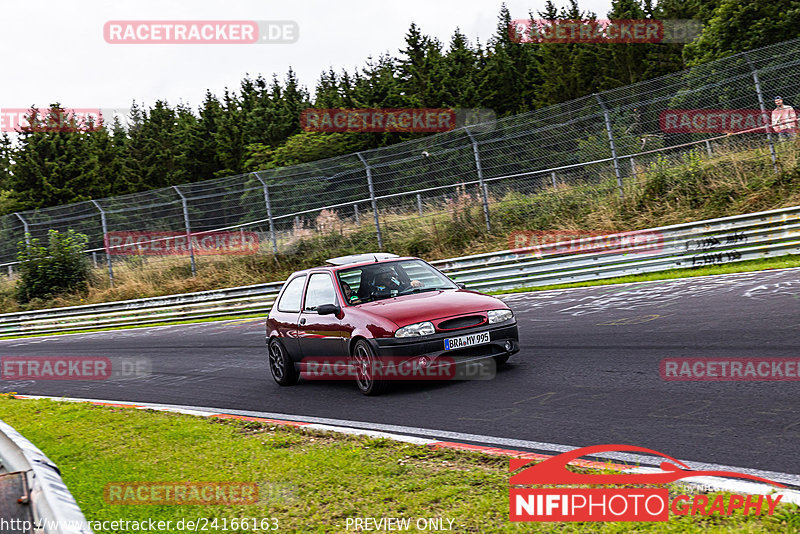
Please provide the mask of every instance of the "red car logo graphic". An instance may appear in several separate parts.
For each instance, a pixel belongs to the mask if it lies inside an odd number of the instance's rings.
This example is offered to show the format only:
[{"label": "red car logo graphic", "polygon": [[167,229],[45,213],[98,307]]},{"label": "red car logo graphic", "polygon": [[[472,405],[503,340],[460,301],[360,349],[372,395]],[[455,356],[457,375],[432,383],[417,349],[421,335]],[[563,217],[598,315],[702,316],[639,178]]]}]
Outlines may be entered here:
[{"label": "red car logo graphic", "polygon": [[[753,475],[730,471],[694,470],[682,462],[660,452],[642,447],[618,444],[583,447],[555,456],[523,470],[510,478],[510,485],[566,485],[589,484],[667,484],[684,478],[702,476],[731,477],[751,480],[765,483],[785,489],[784,485]],[[661,473],[617,474],[589,474],[573,472],[567,469],[568,464],[581,457],[609,451],[641,452],[668,459],[660,464]],[[510,460],[510,471],[514,471],[534,460],[516,458]]]}]

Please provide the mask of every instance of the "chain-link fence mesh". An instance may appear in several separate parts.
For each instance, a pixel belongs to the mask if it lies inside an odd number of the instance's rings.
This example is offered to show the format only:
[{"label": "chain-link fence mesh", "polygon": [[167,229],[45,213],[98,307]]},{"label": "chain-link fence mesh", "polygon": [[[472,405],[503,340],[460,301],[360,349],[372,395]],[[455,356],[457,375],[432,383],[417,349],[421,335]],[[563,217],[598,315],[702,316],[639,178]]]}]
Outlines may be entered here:
[{"label": "chain-link fence mesh", "polygon": [[[248,242],[247,253],[290,253],[309,246],[351,251],[389,250],[424,224],[443,242],[494,231],[516,224],[537,225],[530,205],[535,202],[537,213],[565,208],[558,203],[570,202],[570,209],[580,209],[581,199],[621,197],[635,193],[647,173],[659,172],[671,166],[686,165],[687,160],[750,148],[769,165],[774,165],[778,136],[765,126],[742,134],[745,124],[717,126],[679,123],[692,114],[669,113],[675,110],[730,110],[771,111],[775,95],[782,95],[787,104],[800,102],[800,88],[794,72],[800,61],[800,39],[733,56],[677,73],[485,124],[481,124],[365,152],[290,167],[228,177],[128,195],[13,214],[0,218],[0,265],[12,270],[18,243],[27,237],[44,238],[49,230],[74,230],[87,235],[94,263],[110,270],[123,261],[134,267],[168,257],[174,263],[198,269],[217,258],[214,253],[229,252]],[[425,244],[405,243],[403,249],[421,255],[430,252]],[[726,127],[738,134],[721,138]],[[226,232],[221,240],[209,232]]]}]

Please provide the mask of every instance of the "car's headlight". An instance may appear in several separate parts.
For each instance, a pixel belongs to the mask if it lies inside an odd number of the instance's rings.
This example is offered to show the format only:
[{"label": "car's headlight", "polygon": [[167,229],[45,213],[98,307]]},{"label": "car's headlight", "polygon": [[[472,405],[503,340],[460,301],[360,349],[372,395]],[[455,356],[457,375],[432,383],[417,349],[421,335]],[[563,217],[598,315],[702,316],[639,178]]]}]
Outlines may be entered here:
[{"label": "car's headlight", "polygon": [[497,310],[492,310],[488,311],[488,316],[489,324],[501,323],[510,319],[513,317],[513,312],[509,309],[501,309]]},{"label": "car's headlight", "polygon": [[435,329],[432,323],[428,321],[408,325],[399,329],[395,333],[395,337],[401,338],[408,337],[413,337],[429,335],[435,333]]}]

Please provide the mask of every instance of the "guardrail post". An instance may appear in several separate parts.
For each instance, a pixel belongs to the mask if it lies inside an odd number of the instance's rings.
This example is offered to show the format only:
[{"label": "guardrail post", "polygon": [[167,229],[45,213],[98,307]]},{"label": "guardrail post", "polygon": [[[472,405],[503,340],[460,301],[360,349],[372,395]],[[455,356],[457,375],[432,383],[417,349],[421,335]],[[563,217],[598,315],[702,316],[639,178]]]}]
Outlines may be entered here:
[{"label": "guardrail post", "polygon": [[468,128],[464,127],[465,131],[469,137],[472,145],[481,194],[486,228],[488,233],[491,233],[490,213],[488,203],[488,192],[484,180],[482,167],[479,150],[478,143]]},{"label": "guardrail post", "polygon": [[707,151],[708,156],[711,157],[713,156],[713,153],[711,144],[709,140],[705,140],[705,143]]},{"label": "guardrail post", "polygon": [[265,200],[269,224],[270,234],[273,252],[275,255],[278,252],[273,218],[272,213],[268,186],[260,176],[258,172],[252,172],[261,183],[263,187],[263,192]]},{"label": "guardrail post", "polygon": [[[762,116],[766,116],[767,113],[759,78],[757,70],[750,59],[749,55],[745,51],[744,55],[751,69],[757,95]],[[778,170],[776,153],[769,126],[765,126],[768,144],[769,146],[771,158],[775,173],[779,172]]]},{"label": "guardrail post", "polygon": [[557,189],[557,183],[555,170],[551,172],[551,177],[552,185],[554,189]]},{"label": "guardrail post", "polygon": [[23,226],[24,234],[24,239],[26,243],[26,244],[30,244],[30,238],[29,227],[27,221],[23,218],[21,214],[20,214],[16,212],[13,214],[16,215],[18,219],[22,222]]},{"label": "guardrail post", "polygon": [[606,129],[613,160],[613,163],[621,200],[624,200],[624,191],[619,162],[616,149],[615,140],[609,113],[600,95],[596,93],[594,95],[603,112]]},{"label": "guardrail post", "polygon": [[[95,200],[90,200],[100,213],[103,236],[104,246],[107,244],[108,236],[107,220],[105,211],[99,203]],[[110,287],[114,287],[114,279],[112,261],[110,253],[110,249],[106,246],[105,250],[106,260],[109,277]]]},{"label": "guardrail post", "polygon": [[383,250],[383,243],[379,220],[376,197],[375,194],[371,168],[360,151],[357,155],[365,167],[367,178],[369,191],[373,213],[378,245],[378,250]]},{"label": "guardrail post", "polygon": [[355,204],[353,205],[354,211],[354,217],[356,225],[358,225],[360,222],[359,209],[357,204]]},{"label": "guardrail post", "polygon": [[417,193],[416,195],[417,207],[419,216],[422,217],[423,215],[423,207],[421,194]]},{"label": "guardrail post", "polygon": [[8,275],[9,279],[13,279],[13,269],[11,264],[9,264],[8,267]]},{"label": "guardrail post", "polygon": [[183,211],[186,234],[189,246],[191,268],[192,276],[196,276],[196,267],[193,247],[191,230],[188,209],[187,199],[177,186],[172,186],[181,199]]}]

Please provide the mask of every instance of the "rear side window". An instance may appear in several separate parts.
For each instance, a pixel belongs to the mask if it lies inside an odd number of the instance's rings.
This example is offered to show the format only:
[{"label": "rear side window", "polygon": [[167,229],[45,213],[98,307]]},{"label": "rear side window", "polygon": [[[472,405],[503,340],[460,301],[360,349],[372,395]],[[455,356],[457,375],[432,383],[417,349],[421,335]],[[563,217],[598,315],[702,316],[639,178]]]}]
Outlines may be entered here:
[{"label": "rear side window", "polygon": [[306,276],[299,276],[299,277],[292,279],[287,285],[279,300],[277,308],[279,312],[300,312],[302,291]]}]

